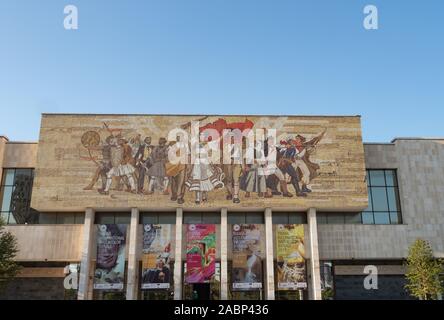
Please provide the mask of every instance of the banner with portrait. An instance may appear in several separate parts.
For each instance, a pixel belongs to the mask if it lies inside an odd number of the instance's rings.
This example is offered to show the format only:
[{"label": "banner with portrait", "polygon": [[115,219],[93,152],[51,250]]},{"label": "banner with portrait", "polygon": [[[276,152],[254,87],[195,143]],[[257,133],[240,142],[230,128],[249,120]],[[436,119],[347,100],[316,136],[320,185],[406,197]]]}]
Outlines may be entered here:
[{"label": "banner with portrait", "polygon": [[293,290],[306,289],[307,287],[305,258],[304,235],[304,226],[301,224],[279,224],[276,228],[276,239],[277,261],[277,268],[278,290]]},{"label": "banner with portrait", "polygon": [[187,242],[186,251],[187,253],[186,258],[186,283],[209,283],[215,273],[216,247],[216,226],[213,224],[187,224],[186,240]]},{"label": "banner with portrait", "polygon": [[172,276],[170,268],[171,248],[172,225],[166,224],[144,224],[142,256],[142,289],[170,289],[170,281]]},{"label": "banner with portrait", "polygon": [[125,262],[126,236],[127,225],[123,224],[103,224],[101,225],[97,225],[97,244],[96,267],[94,277],[94,289],[112,289],[123,290],[124,286]]},{"label": "banner with portrait", "polygon": [[248,290],[261,289],[263,280],[262,273],[261,248],[261,225],[253,224],[233,224],[232,229],[232,282],[233,290]]}]

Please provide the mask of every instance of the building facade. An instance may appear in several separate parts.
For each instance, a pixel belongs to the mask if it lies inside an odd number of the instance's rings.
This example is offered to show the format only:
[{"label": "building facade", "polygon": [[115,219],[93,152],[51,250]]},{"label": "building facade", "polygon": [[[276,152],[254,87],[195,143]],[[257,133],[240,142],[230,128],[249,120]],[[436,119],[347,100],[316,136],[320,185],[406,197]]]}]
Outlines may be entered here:
[{"label": "building facade", "polygon": [[[0,193],[1,215],[7,224],[6,229],[17,237],[19,249],[16,259],[23,267],[20,273],[0,294],[0,299],[295,299],[410,299],[405,289],[404,262],[410,245],[418,238],[430,241],[436,257],[444,257],[444,201],[440,195],[444,188],[444,139],[398,138],[389,143],[369,144],[362,141],[360,117],[328,116],[192,116],[43,114],[38,143],[14,142],[0,136]],[[369,266],[376,266],[378,274],[378,290],[366,290],[363,284]]]}]

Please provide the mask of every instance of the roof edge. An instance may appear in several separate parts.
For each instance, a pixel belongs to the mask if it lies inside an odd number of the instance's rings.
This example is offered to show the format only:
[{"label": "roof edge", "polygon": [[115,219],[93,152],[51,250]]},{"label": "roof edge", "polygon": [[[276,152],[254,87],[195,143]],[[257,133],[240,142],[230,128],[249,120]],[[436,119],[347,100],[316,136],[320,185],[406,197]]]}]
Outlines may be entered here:
[{"label": "roof edge", "polygon": [[432,137],[396,137],[390,141],[392,142],[390,143],[394,143],[399,140],[426,140],[431,141],[444,140],[444,138]]},{"label": "roof edge", "polygon": [[9,141],[5,144],[38,144],[38,141]]},{"label": "roof edge", "polygon": [[246,117],[250,116],[261,117],[313,117],[317,118],[324,117],[338,118],[339,117],[356,118],[361,118],[361,115],[304,115],[292,114],[294,115],[282,114],[278,115],[274,114],[201,114],[203,113],[190,114],[170,113],[172,114],[161,113],[155,114],[157,113],[131,113],[125,114],[103,113],[42,113],[41,116],[62,116],[66,115],[89,116],[208,116],[212,117],[217,116],[233,116]]},{"label": "roof edge", "polygon": [[364,145],[394,145],[394,143],[392,142],[363,142]]}]

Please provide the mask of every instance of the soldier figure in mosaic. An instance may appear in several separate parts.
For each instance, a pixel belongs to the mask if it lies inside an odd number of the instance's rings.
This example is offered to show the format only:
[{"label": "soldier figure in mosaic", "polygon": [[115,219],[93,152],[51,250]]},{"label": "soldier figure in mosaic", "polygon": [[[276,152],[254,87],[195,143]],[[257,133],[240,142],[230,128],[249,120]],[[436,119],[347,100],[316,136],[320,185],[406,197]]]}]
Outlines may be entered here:
[{"label": "soldier figure in mosaic", "polygon": [[[98,132],[93,131],[89,131],[82,135],[81,141],[83,146],[88,150],[89,156],[90,157],[86,159],[92,161],[98,166],[91,181],[83,190],[92,190],[100,177],[102,184],[100,190],[104,190],[106,185],[107,173],[112,167],[111,162],[111,149],[110,143],[112,136],[111,135],[106,138],[104,144],[100,146],[100,136]],[[98,160],[93,157],[91,151],[100,151],[102,156],[102,160]]]},{"label": "soldier figure in mosaic", "polygon": [[149,181],[148,170],[151,166],[151,160],[150,156],[152,151],[154,147],[151,144],[151,137],[146,137],[143,142],[139,146],[137,151],[134,156],[137,175],[137,192],[141,194],[145,193],[144,187],[145,185],[145,178],[147,177]]},{"label": "soldier figure in mosaic", "polygon": [[[287,186],[287,182],[284,174],[280,168],[276,165],[277,159],[273,159],[273,164],[274,168],[273,172],[265,176],[266,190],[264,196],[266,198],[271,198],[275,195],[286,197],[294,197],[288,190]],[[269,149],[269,141],[268,136],[264,141],[264,145],[263,152],[265,157],[268,157]],[[268,158],[262,166],[265,167],[270,164]],[[266,132],[266,128],[263,128],[264,132]],[[278,189],[278,183],[280,188],[280,192]]]},{"label": "soldier figure in mosaic", "polygon": [[[239,190],[240,192],[240,180],[243,170],[243,164],[244,162],[242,158],[242,151],[237,146],[233,145],[230,151],[230,163],[223,163],[223,170],[225,177],[225,184],[227,192],[226,199],[231,200],[235,203],[240,203]],[[236,163],[235,159],[240,159],[241,163]]]},{"label": "soldier figure in mosaic", "polygon": [[107,176],[106,185],[104,190],[100,190],[100,193],[105,195],[109,194],[109,192],[112,182],[113,177],[116,177],[122,179],[128,184],[129,190],[132,193],[136,193],[136,188],[134,176],[135,169],[133,163],[132,150],[125,139],[119,135],[110,139],[111,161],[112,168],[107,172]]},{"label": "soldier figure in mosaic", "polygon": [[296,170],[293,166],[294,160],[295,162],[295,157],[298,151],[295,147],[291,142],[291,137],[289,137],[285,140],[281,141],[281,145],[278,149],[278,154],[277,165],[280,170],[285,174],[287,174],[290,178],[290,182],[293,186],[295,190],[297,196],[302,197],[306,197],[306,193],[302,192],[299,183],[299,176]]},{"label": "soldier figure in mosaic", "polygon": [[159,139],[158,146],[154,147],[149,158],[151,163],[151,165],[148,170],[147,173],[150,178],[148,189],[148,194],[153,194],[156,187],[162,190],[164,195],[168,195],[168,189],[169,179],[166,174],[165,165],[168,160],[168,147],[166,138],[162,137]]},{"label": "soldier figure in mosaic", "polygon": [[[183,163],[175,163],[167,162],[165,166],[166,168],[166,175],[170,178],[171,190],[171,201],[177,201],[178,204],[184,204],[185,184],[187,177],[187,169],[190,167]],[[170,141],[170,148],[177,147],[176,156],[180,156],[180,151],[181,147],[185,149],[188,158],[189,149],[188,146],[179,140],[178,136],[176,141]]]},{"label": "soldier figure in mosaic", "polygon": [[294,166],[298,173],[301,177],[302,187],[302,192],[311,192],[307,185],[318,175],[318,171],[320,167],[318,164],[311,162],[310,155],[313,154],[316,149],[318,144],[324,136],[326,132],[326,129],[319,134],[307,141],[305,137],[297,134],[295,144],[299,149],[299,153],[295,161]]}]

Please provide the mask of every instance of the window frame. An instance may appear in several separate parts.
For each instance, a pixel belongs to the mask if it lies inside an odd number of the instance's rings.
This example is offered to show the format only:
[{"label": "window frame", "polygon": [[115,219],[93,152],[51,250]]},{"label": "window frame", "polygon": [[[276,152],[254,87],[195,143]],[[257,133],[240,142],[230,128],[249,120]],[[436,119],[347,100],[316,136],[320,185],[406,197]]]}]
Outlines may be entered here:
[{"label": "window frame", "polygon": [[[139,224],[166,224],[175,225],[176,223],[176,211],[165,211],[161,212],[157,211],[144,211],[139,213]],[[162,220],[163,217],[164,219],[167,215],[169,220],[170,219],[172,220],[168,223]],[[150,220],[148,219],[152,219],[152,221],[145,221],[148,220]]]},{"label": "window frame", "polygon": [[[12,199],[16,184],[17,171],[24,171],[29,172],[29,176],[31,177],[31,184],[30,189],[29,200],[26,205],[27,211],[31,210],[30,203],[31,203],[33,186],[35,174],[35,167],[6,167],[2,168],[1,167],[2,173],[0,184],[0,201],[1,199],[0,208],[0,216],[4,218],[6,225],[16,225],[17,223],[13,215],[11,208]],[[9,210],[3,210],[4,192],[5,188],[11,189],[11,193],[9,197]],[[13,170],[12,183],[7,183],[8,176],[7,172]],[[11,221],[13,218],[14,222]]]},{"label": "window frame", "polygon": [[[227,223],[228,225],[239,224],[265,224],[265,215],[263,211],[250,211],[252,212],[244,211],[231,211],[227,212]],[[235,221],[234,217],[238,218],[239,220],[240,221]]]},{"label": "window frame", "polygon": [[[187,211],[183,213],[183,224],[211,224],[220,225],[221,223],[221,212],[219,211]],[[193,215],[196,220],[192,220],[191,218]]]},{"label": "window frame", "polygon": [[[99,211],[101,212],[96,212],[94,219],[94,223],[95,225],[108,224],[122,224],[129,225],[131,222],[131,213],[129,212],[124,211],[114,212],[108,212],[102,211],[104,212]],[[107,213],[112,220],[112,222],[108,223],[109,222],[104,223],[98,219],[102,219]],[[116,222],[118,221],[116,220],[121,218],[127,218],[128,222]]]},{"label": "window frame", "polygon": [[[369,205],[366,209],[362,211],[361,215],[367,215],[371,214],[373,217],[373,223],[364,223],[364,218],[361,219],[363,224],[370,225],[392,225],[403,224],[402,212],[401,203],[401,197],[399,187],[398,170],[395,168],[373,168],[371,169],[366,169],[366,182],[368,190]],[[374,190],[384,188],[385,199],[387,207],[386,210],[375,210],[375,198],[373,194]],[[384,185],[377,184],[373,186],[371,175],[371,171],[382,171],[384,174]],[[383,214],[387,213],[388,223],[377,223],[376,215]],[[394,200],[398,210],[391,210],[391,196],[389,196],[389,190],[393,190]],[[387,172],[391,173],[393,177],[393,184],[387,182]],[[396,219],[392,219],[392,215],[396,215]]]}]

